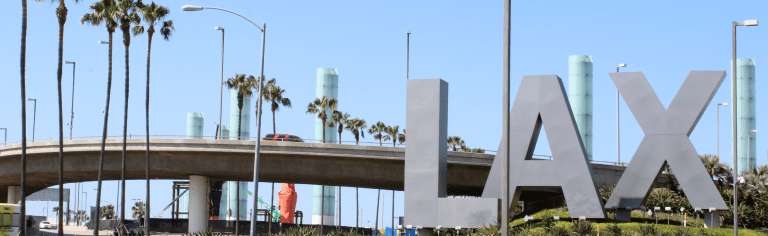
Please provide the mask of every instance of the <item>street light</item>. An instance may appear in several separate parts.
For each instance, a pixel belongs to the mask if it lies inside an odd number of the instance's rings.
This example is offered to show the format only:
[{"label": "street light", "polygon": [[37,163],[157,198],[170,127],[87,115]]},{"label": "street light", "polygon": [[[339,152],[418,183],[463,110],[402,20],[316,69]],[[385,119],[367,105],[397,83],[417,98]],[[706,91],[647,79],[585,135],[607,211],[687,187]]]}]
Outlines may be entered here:
[{"label": "street light", "polygon": [[222,115],[223,93],[223,84],[224,86],[223,79],[224,57],[224,43],[225,29],[221,27],[217,26],[213,29],[218,30],[220,30],[222,34],[221,53],[221,68],[220,89],[220,98],[219,117],[218,132],[217,136],[218,139],[222,139],[222,127],[223,129],[222,120]]},{"label": "street light", "polygon": [[99,44],[109,44],[109,42],[107,41],[98,41]]},{"label": "street light", "polygon": [[33,101],[34,102],[34,106],[33,121],[33,136],[32,140],[34,143],[35,136],[35,132],[36,114],[36,99],[30,98],[26,99],[29,101]]},{"label": "street light", "polygon": [[751,138],[752,134],[750,133],[757,133],[758,130],[749,130],[748,133],[748,156],[747,154],[748,170],[746,171],[750,171],[752,170],[751,161]]},{"label": "street light", "polygon": [[72,140],[73,121],[74,115],[74,105],[75,85],[75,78],[76,62],[72,61],[65,61],[65,64],[72,64],[73,66],[73,81],[72,96],[71,115],[71,119],[69,123],[70,127],[70,140]]},{"label": "street light", "polygon": [[[619,108],[620,100],[620,96],[619,91],[617,86],[616,93],[616,108],[617,130],[617,165],[621,165],[620,158],[620,122],[619,117],[620,112]],[[616,66],[616,73],[619,73],[619,68],[622,67],[628,67],[626,66],[628,65],[623,63]]]},{"label": "street light", "polygon": [[[732,87],[732,117],[737,117],[736,110],[737,106],[736,87],[736,75],[737,69],[736,65],[737,61],[736,42],[736,30],[737,26],[758,26],[758,20],[747,20],[743,22],[732,22]],[[737,119],[732,119],[732,134],[734,138],[732,139],[733,175],[735,181],[738,177],[737,152],[737,130]],[[738,199],[737,184],[733,184],[733,202],[734,232],[734,236],[738,236],[738,214],[738,210],[736,206],[738,206]]]},{"label": "street light", "polygon": [[719,149],[719,107],[722,106],[728,106],[728,103],[718,103],[717,106],[717,115],[716,113],[717,119],[717,153],[718,157],[720,156]]},{"label": "street light", "polygon": [[[258,170],[260,155],[260,141],[262,105],[262,95],[264,76],[264,65],[265,45],[266,23],[261,27],[242,15],[225,9],[213,7],[207,7],[188,5],[184,5],[182,8],[183,11],[200,11],[204,9],[212,9],[224,11],[234,14],[241,17],[256,26],[262,33],[261,69],[259,83],[259,93],[257,103],[256,131],[257,139],[255,143],[254,171],[253,180],[254,184],[253,205],[257,206],[258,204],[256,196],[258,196],[258,178],[259,168]],[[256,224],[250,224],[250,236],[253,236],[256,230]],[[255,214],[257,213],[253,211],[251,219],[256,219]],[[236,233],[237,235],[237,228]]]},{"label": "street light", "polygon": [[407,37],[407,57],[406,76],[408,80],[409,78],[409,40],[411,32],[412,31],[408,30],[406,31]]}]

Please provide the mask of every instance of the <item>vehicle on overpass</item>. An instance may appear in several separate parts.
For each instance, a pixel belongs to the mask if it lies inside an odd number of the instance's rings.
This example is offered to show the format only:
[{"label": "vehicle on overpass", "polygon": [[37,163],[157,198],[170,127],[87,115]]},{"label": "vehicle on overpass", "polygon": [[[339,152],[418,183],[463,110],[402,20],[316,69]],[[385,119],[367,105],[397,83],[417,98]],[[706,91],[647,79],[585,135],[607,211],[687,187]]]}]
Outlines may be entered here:
[{"label": "vehicle on overpass", "polygon": [[50,229],[51,227],[51,226],[50,222],[46,221],[43,221],[39,223],[39,228],[42,229]]},{"label": "vehicle on overpass", "polygon": [[264,141],[278,141],[297,142],[303,142],[303,140],[299,137],[294,135],[282,134],[268,134],[261,140]]}]

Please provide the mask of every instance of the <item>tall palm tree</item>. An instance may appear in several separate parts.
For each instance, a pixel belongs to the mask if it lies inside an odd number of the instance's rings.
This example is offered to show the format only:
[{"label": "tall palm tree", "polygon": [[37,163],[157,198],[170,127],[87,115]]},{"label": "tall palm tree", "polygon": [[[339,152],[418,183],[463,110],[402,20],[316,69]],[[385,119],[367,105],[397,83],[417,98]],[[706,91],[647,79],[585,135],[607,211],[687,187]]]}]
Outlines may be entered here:
[{"label": "tall palm tree", "polygon": [[[160,30],[161,35],[165,41],[169,40],[175,28],[172,20],[164,21],[164,19],[171,13],[167,7],[157,5],[154,1],[150,4],[146,5],[139,3],[138,11],[141,13],[144,21],[147,25],[146,33],[148,34],[147,65],[146,100],[145,106],[146,116],[146,200],[146,204],[141,204],[147,208],[143,210],[150,213],[150,152],[149,121],[150,87],[150,66],[152,39],[155,32],[155,25],[162,23]],[[134,37],[143,34],[145,30],[144,26],[137,26],[133,28]],[[148,223],[149,218],[145,218],[146,222],[144,222],[145,228],[145,235],[149,235],[149,225]]]},{"label": "tall palm tree", "polygon": [[[112,57],[113,35],[118,24],[116,20],[117,10],[116,2],[113,0],[101,0],[101,1],[94,3],[89,7],[91,12],[84,15],[80,20],[81,24],[89,24],[93,26],[98,26],[104,23],[107,29],[109,36],[108,71],[107,96],[104,117],[103,135],[100,154],[98,181],[96,199],[97,197],[96,206],[98,210],[100,207],[103,172],[103,168],[105,148],[105,143],[108,129],[108,118],[111,89],[112,77]],[[94,220],[94,236],[98,236],[99,220]],[[93,219],[99,219],[100,211],[97,211],[96,215]]]},{"label": "tall palm tree", "polygon": [[[326,127],[326,122],[328,118],[328,112],[334,112],[338,106],[337,99],[332,98],[328,98],[326,95],[321,98],[316,98],[313,102],[309,103],[307,109],[306,113],[317,114],[317,116],[322,122],[322,127]],[[322,142],[324,143],[327,141],[326,138],[325,128],[323,128],[322,136],[323,138]]]},{"label": "tall palm tree", "polygon": [[457,146],[462,147],[460,146],[464,145],[464,140],[460,140],[462,139],[458,136],[450,136],[449,138],[448,136],[447,142],[449,147],[452,147],[453,151],[458,151]]},{"label": "tall palm tree", "polygon": [[285,107],[291,107],[291,99],[283,97],[283,93],[286,91],[276,84],[276,79],[274,78],[269,80],[265,86],[265,91],[262,95],[264,100],[271,102],[271,110],[273,114],[273,134],[276,134],[276,120],[275,116],[281,105]]},{"label": "tall palm tree", "polygon": [[719,156],[710,154],[704,154],[699,156],[709,175],[711,176],[718,186],[723,186],[730,181],[731,175],[729,170],[730,168],[725,164],[719,162]]},{"label": "tall palm tree", "polygon": [[[245,74],[236,74],[236,77],[230,78],[225,82],[229,89],[238,89],[238,106],[239,110],[238,119],[238,140],[240,140],[241,134],[242,115],[243,101],[245,97],[250,97],[252,94],[252,88],[258,86],[259,84],[254,76],[248,76],[247,78]],[[235,235],[239,235],[240,206],[240,202],[239,199],[236,203],[236,216],[237,214],[235,225]],[[240,196],[240,186],[239,181],[236,181],[236,196]]]},{"label": "tall palm tree", "polygon": [[60,209],[62,209],[58,206],[54,206],[52,209],[52,213],[53,211],[57,216],[57,218],[60,212]]},{"label": "tall palm tree", "polygon": [[[21,181],[20,185],[21,191],[21,196],[26,196],[25,187],[26,189],[26,101],[25,84],[26,48],[27,15],[27,0],[21,0],[22,4],[22,22],[21,33],[20,78],[21,102],[21,132],[22,136],[21,141]],[[26,201],[20,201],[20,215],[24,220],[26,217]],[[20,227],[20,233],[22,236],[26,236],[26,231],[25,227]]]},{"label": "tall palm tree", "polygon": [[123,141],[121,179],[121,191],[122,193],[120,203],[120,225],[125,217],[125,183],[126,161],[127,131],[129,96],[129,51],[131,36],[131,24],[140,24],[141,18],[137,12],[138,3],[133,0],[118,0],[117,7],[116,16],[119,21],[123,37],[123,42],[125,49],[125,95],[124,118]]},{"label": "tall palm tree", "polygon": [[[64,0],[51,0],[53,2],[58,1],[59,5],[56,10],[56,14],[59,24],[58,53],[57,76],[58,94],[59,116],[59,207],[63,209],[63,155],[64,157],[63,148],[63,116],[62,97],[61,82],[62,80],[63,52],[64,26],[67,19],[68,9],[66,8]],[[58,214],[59,216],[57,221],[59,225],[63,225],[63,216]],[[63,235],[63,230],[60,226],[58,230],[58,235]],[[44,0],[36,0],[38,3],[46,1]],[[73,0],[76,3],[80,0]]]},{"label": "tall palm tree", "polygon": [[393,142],[393,147],[395,147],[397,143],[397,142],[401,140],[401,138],[404,139],[404,134],[400,134],[399,131],[399,126],[396,125],[391,127],[386,127],[385,131],[387,134],[383,137],[385,141],[390,140],[394,141]]},{"label": "tall palm tree", "polygon": [[342,132],[344,129],[344,124],[347,124],[349,120],[350,115],[347,113],[343,113],[339,111],[334,111],[333,115],[331,116],[331,120],[327,125],[328,128],[331,128],[338,124],[338,135],[339,133],[338,139],[338,143],[341,144],[341,136]]},{"label": "tall palm tree", "polygon": [[379,121],[378,122],[370,127],[368,131],[369,134],[373,134],[373,137],[374,139],[378,139],[380,142],[380,146],[384,146],[383,145],[382,141],[383,135],[384,132],[385,134],[387,127],[383,122]]},{"label": "tall palm tree", "polygon": [[364,139],[364,131],[367,127],[366,123],[364,119],[360,119],[356,118],[351,120],[347,120],[347,123],[345,129],[351,132],[354,136],[356,141],[356,145],[359,145],[359,139],[361,135]]}]

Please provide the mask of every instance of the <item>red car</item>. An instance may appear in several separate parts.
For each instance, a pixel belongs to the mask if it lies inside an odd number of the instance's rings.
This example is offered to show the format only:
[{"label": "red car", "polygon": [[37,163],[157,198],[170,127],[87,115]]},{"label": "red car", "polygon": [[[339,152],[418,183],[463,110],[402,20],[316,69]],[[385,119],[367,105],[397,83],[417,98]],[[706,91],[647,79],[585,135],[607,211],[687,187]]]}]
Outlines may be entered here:
[{"label": "red car", "polygon": [[297,136],[293,135],[283,134],[268,134],[261,140],[264,141],[278,141],[297,142],[303,142],[301,138]]}]

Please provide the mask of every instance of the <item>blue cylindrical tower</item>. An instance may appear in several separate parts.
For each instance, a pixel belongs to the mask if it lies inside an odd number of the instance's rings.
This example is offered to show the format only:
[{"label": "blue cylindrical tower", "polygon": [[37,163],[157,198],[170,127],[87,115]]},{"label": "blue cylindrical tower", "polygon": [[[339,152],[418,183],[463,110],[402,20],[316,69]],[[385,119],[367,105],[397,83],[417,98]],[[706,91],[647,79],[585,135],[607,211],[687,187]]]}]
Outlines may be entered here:
[{"label": "blue cylindrical tower", "polygon": [[[186,131],[187,139],[202,139],[204,128],[204,117],[203,113],[187,113],[187,127]],[[189,193],[185,193],[182,197],[181,212],[188,212],[189,197]],[[188,218],[188,215],[181,215],[180,218]]]},{"label": "blue cylindrical tower", "polygon": [[574,55],[569,57],[569,101],[585,150],[590,161],[593,159],[592,154],[592,83],[593,60],[592,56],[584,55]]},{"label": "blue cylindrical tower", "polygon": [[188,113],[187,116],[187,127],[186,131],[187,139],[202,139],[204,127],[204,117],[203,113]]},{"label": "blue cylindrical tower", "polygon": [[[748,170],[748,166],[754,168],[756,165],[756,145],[755,134],[748,131],[755,130],[756,126],[755,111],[756,107],[755,98],[755,63],[753,59],[737,59],[736,84],[736,96],[737,124],[737,150],[738,172],[743,172]],[[750,135],[751,139],[747,137]]]},{"label": "blue cylindrical tower", "polygon": [[230,130],[229,126],[222,126],[221,135],[222,139],[228,139],[230,131]]},{"label": "blue cylindrical tower", "polygon": [[[250,134],[250,118],[251,96],[245,96],[243,99],[243,105],[242,112],[240,116],[238,116],[239,112],[238,101],[237,94],[238,96],[238,90],[230,90],[231,96],[230,101],[230,139],[237,140],[238,122],[242,119],[239,137],[243,137],[243,140],[247,140]],[[254,97],[256,94],[254,90]]]},{"label": "blue cylindrical tower", "polygon": [[[334,211],[335,187],[326,185],[323,198],[323,190],[322,186],[317,185],[313,187],[313,205],[312,224],[320,224],[322,216],[324,225],[332,225],[334,221]],[[316,97],[321,98],[324,96],[331,98],[338,99],[338,70],[333,68],[318,68],[316,76]],[[337,137],[337,129],[332,127],[328,128],[323,126],[322,120],[315,116],[315,140],[326,140],[325,143],[334,143]],[[329,118],[332,114],[330,108],[326,112]],[[322,200],[324,204],[325,209],[321,211]],[[323,137],[323,129],[325,129],[325,137]]]}]

